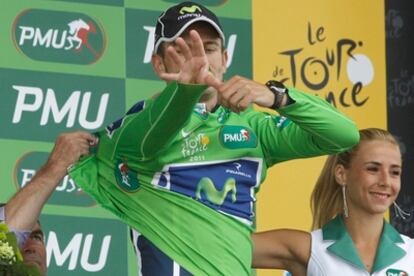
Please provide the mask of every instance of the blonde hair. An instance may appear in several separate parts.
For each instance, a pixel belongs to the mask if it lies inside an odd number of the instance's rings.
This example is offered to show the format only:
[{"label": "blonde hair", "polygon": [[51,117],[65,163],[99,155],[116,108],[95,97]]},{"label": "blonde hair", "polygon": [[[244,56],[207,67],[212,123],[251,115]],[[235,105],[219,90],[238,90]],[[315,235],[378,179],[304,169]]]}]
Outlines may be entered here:
[{"label": "blonde hair", "polygon": [[311,208],[313,217],[312,230],[320,228],[337,215],[343,212],[343,201],[341,187],[335,177],[335,169],[337,165],[342,165],[346,168],[349,168],[352,160],[360,148],[361,142],[377,140],[388,142],[398,146],[399,145],[397,139],[392,134],[385,130],[376,128],[367,128],[359,131],[360,137],[359,143],[347,151],[329,156],[326,161],[312,193],[311,198]]}]

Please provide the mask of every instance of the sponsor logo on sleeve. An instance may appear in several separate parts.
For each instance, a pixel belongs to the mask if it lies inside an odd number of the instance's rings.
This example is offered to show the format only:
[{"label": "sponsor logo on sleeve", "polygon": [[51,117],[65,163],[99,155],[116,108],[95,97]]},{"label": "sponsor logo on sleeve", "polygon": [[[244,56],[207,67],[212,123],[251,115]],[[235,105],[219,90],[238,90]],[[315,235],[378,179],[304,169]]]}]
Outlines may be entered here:
[{"label": "sponsor logo on sleeve", "polygon": [[283,116],[275,116],[277,117],[273,117],[273,120],[277,128],[283,129],[284,128],[291,122],[289,119]]}]

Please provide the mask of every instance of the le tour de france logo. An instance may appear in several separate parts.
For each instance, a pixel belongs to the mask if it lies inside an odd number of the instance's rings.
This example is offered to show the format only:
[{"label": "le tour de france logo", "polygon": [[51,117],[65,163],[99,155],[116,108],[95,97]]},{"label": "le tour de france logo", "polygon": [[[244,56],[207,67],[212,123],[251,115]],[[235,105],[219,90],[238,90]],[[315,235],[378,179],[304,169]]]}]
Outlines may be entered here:
[{"label": "le tour de france logo", "polygon": [[44,61],[77,64],[90,64],[95,62],[103,55],[106,45],[106,37],[104,29],[99,22],[82,13],[35,9],[29,9],[23,11],[15,17],[11,32],[14,44],[17,49],[29,58],[40,61]]},{"label": "le tour de france logo", "polygon": [[[324,26],[315,26],[308,22],[307,29],[304,33],[307,43],[303,45],[282,51],[277,53],[287,61],[287,68],[277,64],[273,71],[273,77],[280,79],[282,82],[289,81],[295,87],[299,84],[305,86],[307,90],[313,91],[318,93],[335,106],[350,107],[350,106],[359,107],[364,105],[370,97],[360,92],[374,81],[375,73],[373,62],[364,49],[364,42],[353,38],[343,37],[333,41],[329,39],[329,34]],[[335,91],[328,88],[331,84],[336,84]]]}]

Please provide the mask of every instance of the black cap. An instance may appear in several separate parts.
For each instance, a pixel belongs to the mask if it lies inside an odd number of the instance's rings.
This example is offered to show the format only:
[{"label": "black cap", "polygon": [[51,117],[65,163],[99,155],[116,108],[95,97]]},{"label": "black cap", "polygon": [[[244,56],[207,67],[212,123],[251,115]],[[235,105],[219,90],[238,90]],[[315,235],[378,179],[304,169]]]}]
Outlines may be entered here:
[{"label": "black cap", "polygon": [[160,44],[163,42],[172,42],[177,38],[192,24],[200,21],[209,23],[217,32],[224,43],[225,38],[219,21],[215,14],[202,5],[191,2],[184,2],[171,7],[161,14],[157,21],[155,32],[154,49],[154,53],[156,53]]}]

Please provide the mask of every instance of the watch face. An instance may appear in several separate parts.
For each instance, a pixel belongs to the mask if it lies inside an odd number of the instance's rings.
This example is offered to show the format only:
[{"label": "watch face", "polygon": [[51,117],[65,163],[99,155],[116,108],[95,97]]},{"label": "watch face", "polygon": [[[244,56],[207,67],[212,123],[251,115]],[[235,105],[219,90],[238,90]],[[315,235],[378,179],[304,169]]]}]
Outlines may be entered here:
[{"label": "watch face", "polygon": [[286,92],[287,92],[287,88],[285,87],[283,83],[274,80],[270,80],[265,84],[274,95],[274,101],[271,107],[270,108],[274,109],[278,109],[280,106],[282,102]]},{"label": "watch face", "polygon": [[267,86],[271,89],[277,91],[275,92],[285,93],[287,89],[286,88],[283,83],[273,80],[271,80],[267,82],[266,85]]},{"label": "watch face", "polygon": [[285,93],[286,89],[287,88],[282,87],[284,88],[280,87],[276,87],[275,85],[275,88],[278,92],[283,93]]}]

